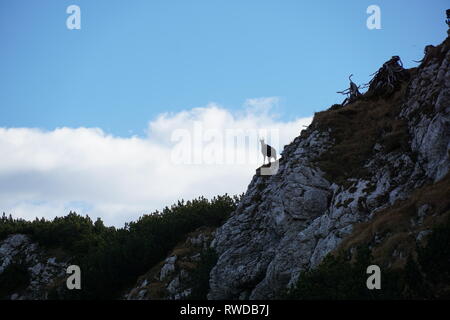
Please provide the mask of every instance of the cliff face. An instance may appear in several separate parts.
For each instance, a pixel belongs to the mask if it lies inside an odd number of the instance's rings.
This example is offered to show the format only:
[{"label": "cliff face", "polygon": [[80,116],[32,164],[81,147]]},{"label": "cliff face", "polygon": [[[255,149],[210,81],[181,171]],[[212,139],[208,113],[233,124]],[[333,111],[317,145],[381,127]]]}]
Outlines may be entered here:
[{"label": "cliff face", "polygon": [[[274,298],[279,291],[295,283],[300,273],[316,266],[330,252],[338,247],[343,240],[351,235],[356,224],[373,220],[381,210],[391,207],[396,201],[408,199],[412,192],[423,186],[439,182],[447,175],[450,165],[449,155],[450,143],[450,42],[448,38],[444,43],[428,51],[420,67],[406,71],[409,79],[398,83],[393,93],[384,97],[370,96],[370,91],[358,101],[344,107],[333,107],[329,110],[317,114],[312,124],[290,144],[285,147],[279,162],[279,171],[273,176],[254,176],[240,205],[224,225],[218,229],[212,244],[219,257],[217,263],[211,272],[209,299],[261,299]],[[421,215],[434,215],[432,210],[421,211]],[[410,232],[420,232],[415,229]]]},{"label": "cliff face", "polygon": [[2,282],[0,286],[0,299],[22,300],[43,299],[47,299],[50,291],[54,288],[60,287],[61,283],[65,284],[66,269],[69,264],[42,248],[36,243],[31,241],[28,236],[20,234],[16,234],[8,237],[0,243],[0,276],[2,276]]}]

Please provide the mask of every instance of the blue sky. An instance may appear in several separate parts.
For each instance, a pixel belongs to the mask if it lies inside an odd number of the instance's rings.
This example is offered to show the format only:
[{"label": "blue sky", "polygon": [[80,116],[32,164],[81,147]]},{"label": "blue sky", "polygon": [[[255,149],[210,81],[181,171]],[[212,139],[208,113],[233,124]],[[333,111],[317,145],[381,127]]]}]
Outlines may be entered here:
[{"label": "blue sky", "polygon": [[[247,98],[280,97],[275,111],[286,121],[312,114],[342,100],[335,92],[346,88],[348,74],[353,73],[355,82],[367,82],[370,74],[392,55],[400,55],[407,67],[414,66],[413,59],[421,60],[425,44],[439,44],[447,34],[444,13],[449,3],[443,0],[423,1],[356,1],[226,0],[140,1],[88,0],[41,0],[37,1],[1,0],[0,8],[0,127],[30,127],[51,130],[58,127],[98,127],[116,136],[144,135],[149,120],[164,112],[177,112],[215,102],[232,111],[240,109]],[[67,30],[66,25],[66,8],[73,3],[81,7],[82,30]],[[373,3],[381,7],[382,30],[366,29],[366,8]]]},{"label": "blue sky", "polygon": [[[244,193],[256,169],[263,161],[257,138],[263,137],[279,151],[310,123],[312,114],[344,99],[335,92],[347,88],[349,73],[357,83],[367,82],[371,74],[393,55],[399,55],[407,67],[416,66],[412,61],[422,59],[424,45],[440,43],[446,37],[445,13],[446,1],[376,1],[212,0],[147,1],[81,0],[0,0],[0,211],[27,219],[60,216],[72,211],[103,219],[108,224],[117,226],[182,199]],[[242,128],[255,140],[247,145],[227,145],[222,135],[231,129],[237,136]],[[81,8],[81,30],[68,30],[66,8],[74,4]],[[368,30],[366,8],[377,4],[381,10],[381,30]],[[203,157],[199,165],[189,163],[179,164],[178,147]],[[173,135],[181,129],[189,138],[199,124],[205,129],[199,137],[174,143]],[[237,150],[249,159],[243,162],[225,163],[220,155],[233,155]],[[211,149],[219,156],[211,164],[206,160]],[[261,134],[261,130],[276,132],[279,137]],[[210,140],[213,132],[220,133],[217,139]]]}]

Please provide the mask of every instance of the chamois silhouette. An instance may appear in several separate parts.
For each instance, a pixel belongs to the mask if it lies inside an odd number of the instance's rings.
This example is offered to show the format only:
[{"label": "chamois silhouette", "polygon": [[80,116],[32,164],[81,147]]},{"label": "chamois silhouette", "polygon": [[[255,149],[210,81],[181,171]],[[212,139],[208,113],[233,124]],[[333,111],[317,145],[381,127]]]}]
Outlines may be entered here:
[{"label": "chamois silhouette", "polygon": [[271,146],[264,143],[264,139],[260,139],[261,147],[261,151],[264,157],[263,164],[264,166],[266,157],[268,158],[268,162],[270,163],[270,159],[273,158],[274,158],[275,161],[277,157],[276,154],[276,150],[272,147]]}]

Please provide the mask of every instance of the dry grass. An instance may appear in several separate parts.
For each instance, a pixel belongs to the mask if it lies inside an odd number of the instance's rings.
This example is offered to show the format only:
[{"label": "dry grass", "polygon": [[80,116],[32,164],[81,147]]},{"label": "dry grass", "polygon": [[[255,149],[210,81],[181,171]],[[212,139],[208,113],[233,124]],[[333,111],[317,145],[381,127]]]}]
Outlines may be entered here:
[{"label": "dry grass", "polygon": [[[393,257],[392,268],[399,268],[403,267],[406,262],[407,255],[400,255],[400,253],[412,252],[415,248],[415,244],[414,239],[409,232],[404,231],[396,233],[391,236],[387,237],[383,244],[376,247],[372,250],[373,260],[375,264],[382,265],[391,260],[390,258]],[[393,254],[397,250],[398,256],[394,257]]]},{"label": "dry grass", "polygon": [[148,294],[151,299],[161,300],[162,299],[166,299],[167,297],[167,291],[165,287],[167,285],[163,282],[161,282],[157,281],[159,282],[154,282],[150,284],[147,288],[148,290]]},{"label": "dry grass", "polygon": [[170,255],[171,256],[175,255],[179,257],[188,255],[193,252],[193,248],[191,247],[176,247],[172,252]]},{"label": "dry grass", "polygon": [[406,81],[397,92],[387,99],[380,99],[368,98],[364,95],[360,100],[341,108],[333,107],[326,111],[316,113],[311,127],[321,130],[331,130],[331,135],[335,142],[333,147],[316,159],[316,164],[327,174],[327,178],[339,184],[346,185],[346,181],[349,177],[356,178],[365,177],[369,174],[364,167],[364,163],[372,154],[374,145],[379,141],[386,153],[396,150],[408,150],[409,146],[408,142],[409,138],[406,122],[398,117],[407,87]]},{"label": "dry grass", "polygon": [[[373,248],[372,252],[375,260],[381,264],[386,264],[390,263],[394,267],[401,267],[405,261],[398,257],[392,257],[393,252],[396,250],[403,253],[403,258],[410,254],[415,255],[415,249],[416,247],[414,235],[423,230],[428,230],[437,225],[444,223],[450,215],[450,173],[445,178],[435,184],[430,184],[418,189],[406,200],[398,201],[392,206],[377,213],[373,220],[356,225],[351,235],[344,240],[336,252],[343,250],[345,251],[363,245],[369,245]],[[430,205],[430,210],[433,214],[428,213],[421,224],[413,223],[417,218],[417,210],[424,204]],[[374,239],[378,237],[382,240],[378,244]]]},{"label": "dry grass", "polygon": [[190,270],[189,271],[193,270],[197,267],[197,263],[189,261],[179,261],[177,264],[179,268],[186,270]]}]

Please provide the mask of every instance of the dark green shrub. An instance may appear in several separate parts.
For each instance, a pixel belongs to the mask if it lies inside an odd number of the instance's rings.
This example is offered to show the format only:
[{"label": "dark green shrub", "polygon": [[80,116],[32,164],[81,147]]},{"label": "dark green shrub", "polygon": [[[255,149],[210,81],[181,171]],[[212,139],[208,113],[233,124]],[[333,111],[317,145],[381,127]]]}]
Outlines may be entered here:
[{"label": "dark green shrub", "polygon": [[71,256],[71,263],[79,265],[82,271],[82,291],[62,289],[60,298],[87,299],[110,299],[119,298],[121,291],[128,286],[133,285],[137,278],[163,259],[176,244],[181,241],[191,232],[202,226],[211,227],[218,227],[236,207],[239,198],[225,195],[216,197],[211,200],[202,197],[186,202],[182,200],[175,205],[166,208],[161,212],[157,211],[152,214],[142,216],[138,221],[125,224],[124,228],[107,228],[99,218],[94,224],[89,217],[84,217],[73,213],[61,218],[56,218],[52,221],[43,220],[27,221],[4,216],[0,221],[0,240],[11,234],[18,233],[27,234],[35,241],[46,247],[63,248],[67,255]]},{"label": "dark green shrub", "polygon": [[12,263],[6,268],[0,276],[0,299],[9,299],[11,295],[21,289],[25,288],[29,283],[29,277],[28,272],[26,267],[20,264]]},{"label": "dark green shrub", "polygon": [[200,261],[195,269],[190,275],[190,286],[192,289],[191,295],[186,299],[193,300],[207,300],[207,294],[210,288],[209,283],[210,273],[212,269],[216,264],[218,259],[217,253],[213,249],[209,249],[204,252],[202,252]]}]

